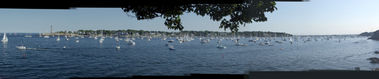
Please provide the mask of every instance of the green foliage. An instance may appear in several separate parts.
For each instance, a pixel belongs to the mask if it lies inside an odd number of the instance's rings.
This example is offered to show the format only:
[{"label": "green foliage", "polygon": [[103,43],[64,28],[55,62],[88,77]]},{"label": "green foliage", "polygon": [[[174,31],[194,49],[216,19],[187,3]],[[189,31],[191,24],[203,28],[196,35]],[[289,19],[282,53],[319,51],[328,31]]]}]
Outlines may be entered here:
[{"label": "green foliage", "polygon": [[265,12],[272,12],[276,9],[274,0],[245,0],[243,3],[239,4],[189,4],[167,5],[129,5],[122,8],[126,13],[134,13],[137,19],[137,20],[150,19],[158,17],[162,17],[166,19],[164,24],[170,29],[178,30],[183,31],[184,27],[181,22],[180,15],[181,15],[185,12],[189,12],[188,13],[192,12],[198,15],[203,16],[210,16],[210,19],[216,21],[221,21],[220,24],[219,28],[224,28],[224,30],[230,29],[233,32],[238,32],[238,30],[239,26],[254,22],[262,22],[267,21],[267,19],[265,15]]}]

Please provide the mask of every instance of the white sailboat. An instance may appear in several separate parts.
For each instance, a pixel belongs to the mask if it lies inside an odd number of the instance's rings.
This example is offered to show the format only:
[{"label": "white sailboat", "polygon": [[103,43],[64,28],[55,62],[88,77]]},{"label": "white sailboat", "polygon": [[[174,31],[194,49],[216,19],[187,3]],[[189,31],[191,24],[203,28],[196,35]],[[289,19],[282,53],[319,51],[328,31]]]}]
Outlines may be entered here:
[{"label": "white sailboat", "polygon": [[114,38],[116,42],[119,42],[120,39],[117,37]]},{"label": "white sailboat", "polygon": [[131,45],[135,45],[136,43],[135,42],[131,40],[131,42],[130,40],[128,44]]},{"label": "white sailboat", "polygon": [[58,39],[57,37],[56,41],[60,41],[60,36],[58,36]]},{"label": "white sailboat", "polygon": [[290,44],[293,44],[293,40],[290,38],[289,40]]},{"label": "white sailboat", "polygon": [[221,44],[222,39],[219,39],[217,43],[217,48],[221,49],[225,49],[227,47],[222,45]]},{"label": "white sailboat", "polygon": [[99,41],[99,43],[103,43],[103,42],[105,39],[103,36]]},{"label": "white sailboat", "polygon": [[7,39],[6,33],[4,33],[3,38],[1,41],[4,43],[7,43],[8,41],[8,37]]},{"label": "white sailboat", "polygon": [[68,40],[69,40],[69,38],[66,34],[65,39]]}]

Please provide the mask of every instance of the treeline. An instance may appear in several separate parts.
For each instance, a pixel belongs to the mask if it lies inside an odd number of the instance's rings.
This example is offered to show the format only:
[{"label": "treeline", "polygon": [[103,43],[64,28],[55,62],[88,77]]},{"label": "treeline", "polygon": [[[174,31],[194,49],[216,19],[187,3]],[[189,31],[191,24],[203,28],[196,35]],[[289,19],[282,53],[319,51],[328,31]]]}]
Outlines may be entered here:
[{"label": "treeline", "polygon": [[208,36],[206,37],[213,36],[223,36],[227,37],[232,36],[251,37],[283,37],[292,36],[292,35],[287,33],[281,32],[273,32],[255,31],[234,32],[236,33],[229,32],[225,32],[209,31],[188,31],[174,32],[158,31],[154,31],[136,30],[129,29],[127,30],[87,30],[69,31],[60,31],[56,33],[72,34],[87,35],[102,35],[113,36],[132,35],[156,35],[158,34],[168,36],[181,36],[185,35],[192,36]]},{"label": "treeline", "polygon": [[374,32],[365,32],[358,35],[362,36],[370,36],[374,35]]},{"label": "treeline", "polygon": [[226,37],[230,36],[234,36],[251,37],[283,37],[292,36],[291,34],[280,32],[272,32],[256,31],[251,31],[237,32],[233,33],[229,32],[225,32],[209,31],[182,31],[179,33],[186,34],[192,34],[196,36],[226,36]]}]

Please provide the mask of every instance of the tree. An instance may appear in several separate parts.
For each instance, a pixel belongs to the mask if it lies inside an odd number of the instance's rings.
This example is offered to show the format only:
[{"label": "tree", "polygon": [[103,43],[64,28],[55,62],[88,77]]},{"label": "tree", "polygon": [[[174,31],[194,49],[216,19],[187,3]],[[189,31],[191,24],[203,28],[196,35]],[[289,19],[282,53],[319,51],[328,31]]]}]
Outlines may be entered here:
[{"label": "tree", "polygon": [[157,17],[161,17],[165,19],[165,20],[164,24],[170,29],[178,30],[182,31],[185,27],[182,25],[180,16],[185,12],[189,13],[192,12],[198,15],[203,16],[210,16],[210,19],[216,21],[221,21],[220,24],[219,28],[223,28],[225,30],[229,29],[230,31],[234,32],[238,32],[238,28],[242,25],[244,26],[249,23],[256,22],[262,22],[267,21],[267,19],[265,15],[265,12],[272,12],[278,8],[275,7],[276,3],[272,0],[244,0],[243,3],[235,4],[178,4],[166,5],[168,4],[162,5],[157,4],[137,5],[126,5],[126,6],[122,8],[124,12],[133,14],[136,16],[137,20],[152,19]]}]

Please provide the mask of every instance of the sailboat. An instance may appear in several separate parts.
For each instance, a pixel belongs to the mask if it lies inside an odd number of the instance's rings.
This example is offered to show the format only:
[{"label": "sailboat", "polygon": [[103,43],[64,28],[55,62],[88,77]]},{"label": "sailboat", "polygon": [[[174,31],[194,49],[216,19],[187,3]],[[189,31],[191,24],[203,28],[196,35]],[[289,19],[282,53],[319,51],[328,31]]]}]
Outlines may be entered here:
[{"label": "sailboat", "polygon": [[65,36],[65,39],[68,40],[69,40],[69,38],[66,34]]},{"label": "sailboat", "polygon": [[131,45],[135,45],[136,43],[132,40],[130,40],[128,44]]},{"label": "sailboat", "polygon": [[217,48],[221,49],[225,49],[227,47],[222,45],[221,44],[222,39],[219,39],[217,43]]},{"label": "sailboat", "polygon": [[99,43],[103,43],[103,42],[105,39],[103,36],[99,41]]},{"label": "sailboat", "polygon": [[103,35],[103,31],[101,29],[101,32],[100,37],[101,37],[99,41],[99,43],[101,43],[102,44],[105,39],[105,37]]},{"label": "sailboat", "polygon": [[57,37],[56,41],[60,41],[60,36],[58,36],[58,39]]},{"label": "sailboat", "polygon": [[6,33],[4,33],[3,38],[1,41],[4,43],[7,43],[8,41],[8,37],[7,39]]}]

